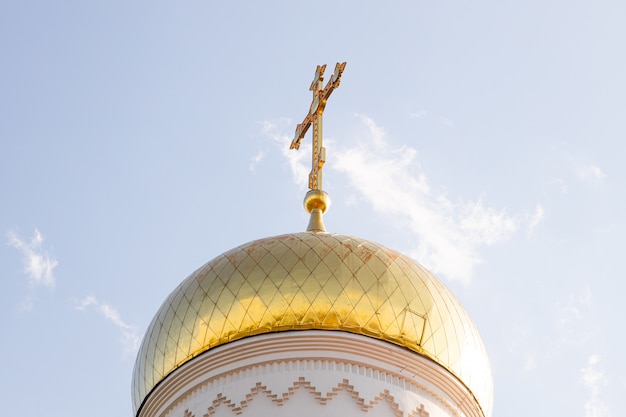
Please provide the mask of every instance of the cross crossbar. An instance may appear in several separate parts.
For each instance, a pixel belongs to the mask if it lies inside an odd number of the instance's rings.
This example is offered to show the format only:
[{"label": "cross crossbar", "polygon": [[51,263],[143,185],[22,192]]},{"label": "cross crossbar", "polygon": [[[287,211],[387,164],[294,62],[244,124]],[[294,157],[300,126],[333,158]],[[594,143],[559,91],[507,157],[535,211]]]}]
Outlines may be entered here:
[{"label": "cross crossbar", "polygon": [[310,87],[313,97],[309,110],[302,123],[297,125],[294,138],[290,145],[290,149],[299,149],[301,141],[304,137],[310,127],[313,126],[312,168],[309,177],[309,189],[322,190],[322,168],[326,160],[325,149],[322,145],[322,115],[328,99],[334,90],[339,87],[342,74],[346,66],[346,62],[336,64],[334,73],[324,88],[323,82],[326,65],[318,65],[316,69],[315,75]]}]

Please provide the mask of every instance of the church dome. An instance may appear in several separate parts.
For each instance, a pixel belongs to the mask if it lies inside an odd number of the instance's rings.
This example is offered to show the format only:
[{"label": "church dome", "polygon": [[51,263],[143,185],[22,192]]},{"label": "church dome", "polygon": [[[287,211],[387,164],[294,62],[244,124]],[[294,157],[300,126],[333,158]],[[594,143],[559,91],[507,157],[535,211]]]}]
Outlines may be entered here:
[{"label": "church dome", "polygon": [[452,373],[475,397],[486,415],[491,408],[493,387],[489,363],[483,343],[475,325],[466,311],[450,290],[419,264],[402,254],[366,240],[337,234],[302,232],[267,238],[244,244],[213,259],[184,280],[167,298],[150,324],[137,357],[132,381],[133,403],[135,414],[153,389],[172,372],[199,355],[211,354],[211,349],[239,339],[264,333],[301,330],[325,330],[349,332],[387,341],[399,345],[433,361]]}]

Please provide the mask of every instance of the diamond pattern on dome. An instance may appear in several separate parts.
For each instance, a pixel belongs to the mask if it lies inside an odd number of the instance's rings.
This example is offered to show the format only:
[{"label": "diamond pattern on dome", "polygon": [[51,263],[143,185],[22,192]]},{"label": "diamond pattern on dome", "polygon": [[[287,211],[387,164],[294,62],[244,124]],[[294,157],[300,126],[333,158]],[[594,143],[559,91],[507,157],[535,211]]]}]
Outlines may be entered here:
[{"label": "diamond pattern on dome", "polygon": [[275,331],[317,329],[339,330],[370,336],[400,345],[432,359],[456,375],[473,393],[485,409],[490,408],[492,386],[488,360],[480,337],[473,322],[453,294],[440,282],[418,264],[401,254],[365,240],[335,234],[296,233],[254,241],[224,253],[200,268],[180,284],[165,301],[147,330],[135,364],[133,380],[133,399],[136,412],[153,388],[171,372],[194,357],[217,346],[246,337]]}]

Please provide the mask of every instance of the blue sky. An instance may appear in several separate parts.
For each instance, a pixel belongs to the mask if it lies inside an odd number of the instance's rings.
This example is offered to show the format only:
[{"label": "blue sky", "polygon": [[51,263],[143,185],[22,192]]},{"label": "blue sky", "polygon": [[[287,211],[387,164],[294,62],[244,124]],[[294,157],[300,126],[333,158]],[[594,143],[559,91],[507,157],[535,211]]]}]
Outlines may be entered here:
[{"label": "blue sky", "polygon": [[130,378],[138,342],[161,302],[192,271],[226,250],[256,238],[304,230],[309,219],[302,208],[310,157],[310,133],[299,152],[287,150],[296,125],[307,113],[315,65],[348,61],[340,88],[330,97],[324,117],[325,147],[324,187],[334,202],[324,220],[329,231],[363,237],[407,253],[431,269],[456,293],[478,324],[491,357],[495,386],[494,416],[617,416],[626,388],[626,371],[621,347],[625,344],[622,259],[626,223],[624,141],[626,134],[626,4],[618,1],[412,2],[232,2],[6,1],[0,2],[0,235],[0,318],[2,326],[0,396],[7,415],[92,416],[131,415]]}]

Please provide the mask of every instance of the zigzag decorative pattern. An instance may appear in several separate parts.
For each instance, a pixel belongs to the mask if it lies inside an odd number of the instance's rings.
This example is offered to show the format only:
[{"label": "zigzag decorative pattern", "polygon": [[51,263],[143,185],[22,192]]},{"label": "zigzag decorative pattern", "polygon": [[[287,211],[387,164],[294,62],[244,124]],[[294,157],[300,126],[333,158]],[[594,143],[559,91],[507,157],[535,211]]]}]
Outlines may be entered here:
[{"label": "zigzag decorative pattern", "polygon": [[[389,404],[394,413],[395,417],[429,417],[429,413],[425,409],[423,404],[405,415],[399,408],[399,405],[387,389],[380,393],[372,400],[367,402],[359,394],[350,383],[348,379],[344,379],[328,393],[324,396],[304,377],[299,377],[299,380],[294,382],[287,392],[280,394],[275,394],[259,381],[255,385],[246,396],[238,405],[233,401],[219,392],[203,417],[209,417],[214,415],[219,407],[225,406],[236,415],[241,415],[257,395],[263,394],[268,398],[277,406],[281,406],[285,405],[297,390],[304,390],[312,395],[322,405],[326,405],[342,391],[349,393],[351,398],[359,405],[362,411],[367,412],[372,409],[375,405],[384,401]],[[184,413],[184,417],[196,417],[193,413],[187,409]]]}]

